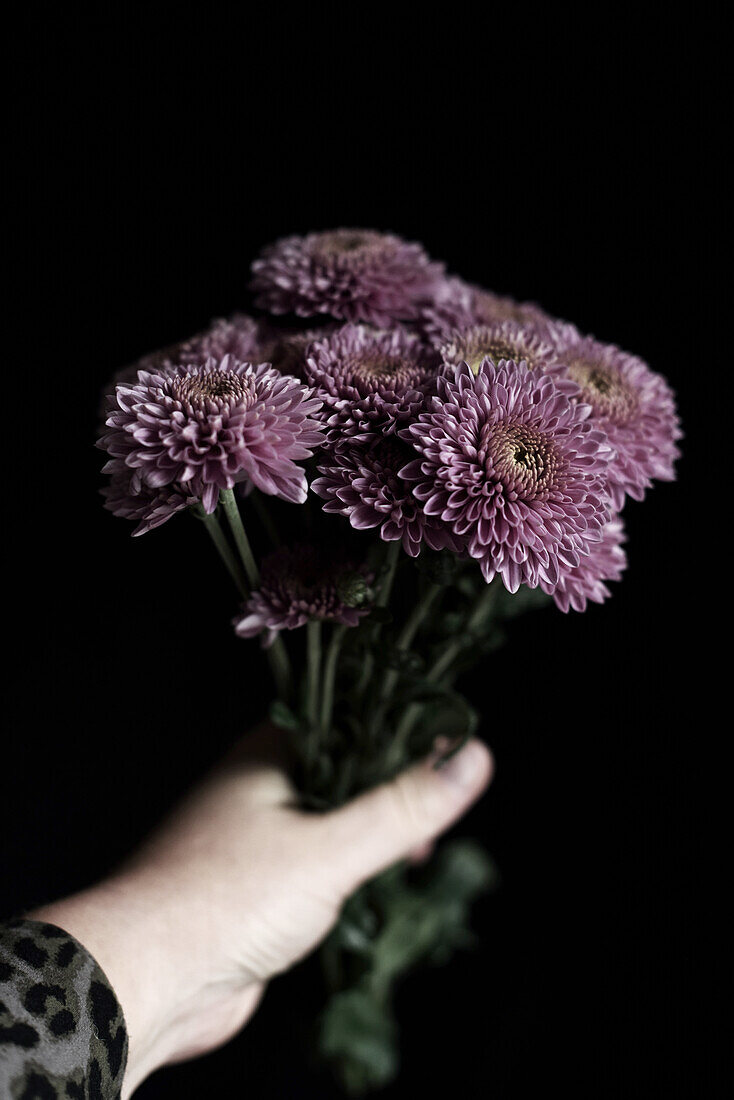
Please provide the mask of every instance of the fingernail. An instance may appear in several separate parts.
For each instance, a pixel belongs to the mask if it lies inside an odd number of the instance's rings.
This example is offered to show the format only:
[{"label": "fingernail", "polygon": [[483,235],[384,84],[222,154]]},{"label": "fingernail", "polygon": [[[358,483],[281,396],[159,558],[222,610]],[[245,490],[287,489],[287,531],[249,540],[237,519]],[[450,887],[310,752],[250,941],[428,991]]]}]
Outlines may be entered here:
[{"label": "fingernail", "polygon": [[470,741],[460,750],[436,768],[442,777],[462,788],[467,789],[476,785],[481,764],[484,753],[480,745],[475,741]]}]

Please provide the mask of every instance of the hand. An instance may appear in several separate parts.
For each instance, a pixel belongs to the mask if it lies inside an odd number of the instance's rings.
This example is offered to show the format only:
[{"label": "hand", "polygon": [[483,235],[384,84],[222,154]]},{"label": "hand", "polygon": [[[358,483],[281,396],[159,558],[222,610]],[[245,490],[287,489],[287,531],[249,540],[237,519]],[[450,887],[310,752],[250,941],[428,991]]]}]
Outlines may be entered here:
[{"label": "hand", "polygon": [[71,933],[94,955],[115,989],[125,1015],[129,1037],[129,1053],[123,1098],[157,1067],[207,1052],[231,1038],[253,1013],[267,981],[306,955],[329,932],[345,899],[364,882],[399,859],[421,851],[468,808],[488,784],[493,764],[488,749],[474,739],[438,770],[434,758],[412,767],[394,780],[327,814],[304,813],[295,807],[295,795],[281,764],[274,757],[279,735],[267,726],[250,736],[178,808],[127,865],[108,880],[80,894],[41,908],[28,916],[54,923]]}]

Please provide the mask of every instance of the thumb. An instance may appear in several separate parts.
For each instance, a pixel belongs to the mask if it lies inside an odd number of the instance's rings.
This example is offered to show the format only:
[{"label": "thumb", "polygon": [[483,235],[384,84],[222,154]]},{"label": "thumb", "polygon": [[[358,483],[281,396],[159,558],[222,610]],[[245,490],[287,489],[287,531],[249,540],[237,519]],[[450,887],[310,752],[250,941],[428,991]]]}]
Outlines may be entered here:
[{"label": "thumb", "polygon": [[362,795],[323,818],[329,855],[326,861],[335,874],[337,889],[346,895],[379,872],[407,855],[418,846],[433,839],[458,819],[487,787],[493,768],[492,755],[482,742],[472,739],[461,750],[437,768],[435,755],[408,769],[393,780]]}]

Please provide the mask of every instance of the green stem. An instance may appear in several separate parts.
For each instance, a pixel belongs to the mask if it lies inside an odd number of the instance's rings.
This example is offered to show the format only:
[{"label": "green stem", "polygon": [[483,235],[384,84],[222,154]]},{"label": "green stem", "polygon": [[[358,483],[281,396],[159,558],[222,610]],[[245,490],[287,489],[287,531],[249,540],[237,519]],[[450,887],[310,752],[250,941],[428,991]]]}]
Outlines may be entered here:
[{"label": "green stem", "polygon": [[306,712],[311,728],[316,728],[318,716],[318,700],[321,664],[321,620],[313,619],[307,623],[307,674],[306,697]]},{"label": "green stem", "polygon": [[220,497],[230,529],[245,569],[250,584],[254,589],[259,583],[259,573],[249,541],[247,537],[233,490],[227,489],[220,491]]},{"label": "green stem", "polygon": [[[418,630],[442,589],[440,585],[431,582],[430,587],[423,597],[419,597],[398,638],[395,647],[398,654],[403,654],[408,651]],[[394,689],[399,677],[399,669],[388,669],[384,676],[380,696],[381,700],[385,703]]]},{"label": "green stem", "polygon": [[[467,644],[466,636],[460,635],[447,645],[428,671],[426,679],[433,684],[444,676],[453,662]],[[396,756],[403,751],[414,726],[425,704],[421,702],[413,702],[406,708],[397,726],[393,740],[393,746]],[[465,633],[471,635],[490,611],[497,597],[500,585],[500,581],[493,581],[487,588],[476,604],[466,623]]]},{"label": "green stem", "polygon": [[385,573],[375,602],[377,606],[383,607],[388,604],[391,593],[396,569],[401,549],[401,541],[390,542],[385,559]]},{"label": "green stem", "polygon": [[370,679],[372,668],[372,654],[370,649],[365,655],[364,660],[359,678],[355,688],[355,694],[356,698],[361,699],[368,685]]},{"label": "green stem", "polygon": [[[385,607],[389,601],[401,548],[401,541],[395,541],[388,544],[386,553],[383,559],[383,577],[375,601],[375,607]],[[362,698],[369,685],[374,665],[374,651],[381,626],[377,623],[372,629],[371,644],[365,658],[361,674],[356,689],[357,698]]]},{"label": "green stem", "polygon": [[[259,572],[240,514],[233,490],[220,490],[220,497],[228,523],[250,584],[254,588],[259,585]],[[286,701],[290,695],[291,676],[290,661],[283,640],[279,635],[267,650],[267,657],[279,697]]]},{"label": "green stem", "polygon": [[[496,581],[489,584],[477,602],[466,623],[465,632],[468,636],[471,643],[471,636],[487,615],[495,601],[500,587],[500,582]],[[434,663],[428,674],[428,679],[433,682],[440,679],[450,667],[454,660],[466,646],[467,638],[460,633],[444,650]]]},{"label": "green stem", "polygon": [[275,682],[278,697],[284,701],[288,701],[291,693],[291,668],[288,653],[282,638],[278,635],[266,652],[271,671]]},{"label": "green stem", "polygon": [[193,505],[192,510],[196,517],[203,521],[208,533],[226,568],[243,598],[248,595],[248,588],[242,568],[234,554],[222,530],[216,514],[208,514],[200,503]]},{"label": "green stem", "polygon": [[344,636],[348,627],[342,624],[334,627],[328,649],[324,667],[320,724],[323,731],[327,734],[330,729],[333,711],[334,693],[337,666],[340,651]]}]

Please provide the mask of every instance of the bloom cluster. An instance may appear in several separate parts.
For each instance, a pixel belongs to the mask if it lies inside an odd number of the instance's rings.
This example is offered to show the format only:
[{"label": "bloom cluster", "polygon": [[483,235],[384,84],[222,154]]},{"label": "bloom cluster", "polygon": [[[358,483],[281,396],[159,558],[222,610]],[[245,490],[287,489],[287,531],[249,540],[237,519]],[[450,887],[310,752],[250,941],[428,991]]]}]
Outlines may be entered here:
[{"label": "bloom cluster", "polygon": [[[108,453],[106,505],[114,514],[134,519],[141,534],[194,504],[212,514],[223,490],[258,491],[296,504],[312,503],[416,557],[424,546],[475,561],[487,583],[497,576],[511,593],[521,585],[542,588],[565,611],[603,600],[625,567],[621,513],[627,496],[640,501],[655,480],[672,480],[680,433],[672,391],[640,358],[590,337],[531,303],[514,301],[450,276],[418,245],[372,230],[341,229],[285,239],[265,249],[253,265],[252,291],[265,319],[238,314],[189,339],[148,356],[119,375],[107,400],[106,427],[99,445]],[[242,635],[291,627],[315,616],[354,625],[362,612],[339,602],[337,580],[344,563],[283,550],[269,563],[237,629]],[[304,464],[313,459],[314,468],[309,491]],[[310,318],[309,327],[281,318]]]}]

